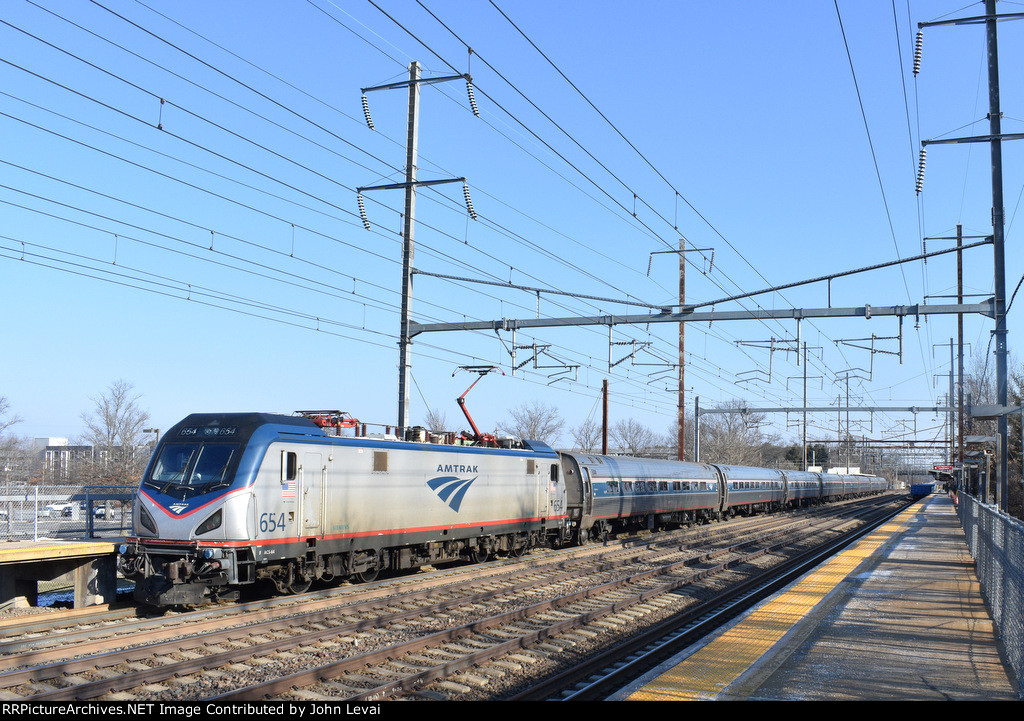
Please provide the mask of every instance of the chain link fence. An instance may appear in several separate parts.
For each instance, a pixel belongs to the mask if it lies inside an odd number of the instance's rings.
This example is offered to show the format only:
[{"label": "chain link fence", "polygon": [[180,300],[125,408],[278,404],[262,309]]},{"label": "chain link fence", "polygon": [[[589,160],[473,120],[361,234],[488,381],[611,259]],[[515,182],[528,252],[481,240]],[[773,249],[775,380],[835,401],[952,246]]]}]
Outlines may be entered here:
[{"label": "chain link fence", "polygon": [[130,534],[132,526],[132,499],[136,489],[125,487],[103,487],[51,486],[12,486],[3,488],[0,494],[0,540],[8,541],[53,539],[66,540],[79,540],[93,538],[114,538]]},{"label": "chain link fence", "polygon": [[1016,677],[1019,696],[1024,696],[1024,523],[1001,512],[993,506],[985,505],[966,493],[960,493],[959,497],[958,512],[969,550],[976,563],[976,571],[985,597],[1005,650],[1006,660]]}]

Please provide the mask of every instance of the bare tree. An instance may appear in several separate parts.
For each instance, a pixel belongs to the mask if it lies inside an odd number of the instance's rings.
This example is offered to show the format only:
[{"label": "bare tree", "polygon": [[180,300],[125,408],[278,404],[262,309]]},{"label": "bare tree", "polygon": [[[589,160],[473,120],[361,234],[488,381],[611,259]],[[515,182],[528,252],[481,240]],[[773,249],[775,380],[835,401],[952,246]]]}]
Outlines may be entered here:
[{"label": "bare tree", "polygon": [[[1021,459],[1023,455],[1021,431],[1021,414],[1012,412],[1008,417],[1007,455],[1009,476],[1007,507],[1010,513],[1019,518],[1024,518],[1024,500],[1021,487],[1024,470]],[[988,362],[985,355],[976,355],[971,358],[969,366],[965,371],[964,384],[965,404],[969,398],[972,405],[995,405],[997,399],[994,363]],[[1008,403],[1010,407],[1020,407],[1024,402],[1024,364],[1012,356],[1008,360]],[[996,433],[997,421],[975,419],[968,416],[964,419],[966,435],[977,435],[990,436]]]},{"label": "bare tree", "polygon": [[435,433],[440,433],[448,430],[448,422],[445,413],[435,408],[429,408],[425,414],[424,423],[429,430]]},{"label": "bare tree", "polygon": [[523,404],[510,410],[511,420],[502,422],[497,425],[497,433],[513,435],[523,439],[538,440],[553,446],[558,441],[565,422],[561,417],[557,408],[534,400],[532,404]]},{"label": "bare tree", "polygon": [[652,430],[635,420],[631,419],[617,421],[609,432],[614,443],[618,446],[620,450],[630,455],[639,456],[649,454],[652,449],[664,443],[665,439],[660,439]]},{"label": "bare tree", "polygon": [[734,401],[725,408],[736,408],[735,412],[709,414],[702,416],[700,437],[701,451],[701,460],[705,462],[738,465],[761,465],[763,461],[762,455],[763,445],[771,440],[761,432],[760,427],[765,420],[764,414],[746,413],[738,410],[745,405],[739,401]]},{"label": "bare tree", "polygon": [[16,415],[8,416],[10,406],[9,401],[6,396],[0,396],[0,439],[7,430],[12,425],[19,423],[22,419]]},{"label": "bare tree", "polygon": [[32,449],[30,440],[21,439],[7,432],[9,428],[21,422],[21,418],[17,415],[9,414],[10,406],[8,399],[4,396],[0,396],[0,473],[2,473],[3,483],[8,486],[12,483],[24,484],[30,480],[37,469],[38,463],[37,453]]},{"label": "bare tree", "polygon": [[95,405],[93,413],[83,413],[81,417],[87,429],[80,442],[93,446],[94,455],[91,469],[85,471],[88,482],[100,485],[134,485],[141,475],[148,460],[143,430],[150,418],[148,411],[142,409],[138,402],[141,396],[135,393],[133,385],[123,380],[116,380],[105,393],[92,399]]},{"label": "bare tree", "polygon": [[[692,411],[684,411],[684,457],[686,461],[694,461],[694,439],[693,432],[694,428],[693,415]],[[679,434],[678,419],[667,427],[665,441],[666,450],[669,458],[674,459],[678,459],[678,444]]]},{"label": "bare tree", "polygon": [[597,451],[602,437],[602,430],[596,422],[589,418],[580,425],[569,430],[575,442],[575,448],[583,452],[591,453]]}]

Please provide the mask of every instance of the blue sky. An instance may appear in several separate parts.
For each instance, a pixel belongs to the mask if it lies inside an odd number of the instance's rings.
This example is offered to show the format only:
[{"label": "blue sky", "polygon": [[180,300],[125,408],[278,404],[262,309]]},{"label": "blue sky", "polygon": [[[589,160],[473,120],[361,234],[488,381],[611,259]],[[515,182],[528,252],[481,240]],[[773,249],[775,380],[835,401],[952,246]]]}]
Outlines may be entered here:
[{"label": "blue sky", "polygon": [[[403,181],[407,92],[368,92],[374,131],[363,122],[359,89],[403,80],[416,60],[425,78],[471,73],[481,117],[472,115],[462,81],[425,86],[420,96],[419,180],[467,177],[478,220],[468,218],[459,183],[422,189],[418,196],[415,266],[419,271],[659,305],[677,301],[679,233],[707,257],[688,253],[687,300],[694,303],[890,261],[949,246],[940,236],[991,234],[988,145],[932,145],[921,196],[913,188],[920,140],[988,133],[984,33],[980,26],[928,28],[921,75],[910,72],[917,22],[983,13],[983,5],[938,2],[825,2],[575,2],[409,0],[252,2],[9,0],[0,9],[0,295],[6,311],[0,390],[23,421],[12,430],[24,436],[77,436],[94,397],[120,378],[133,384],[156,427],[166,428],[193,411],[340,409],[378,426],[396,423],[402,192],[366,192],[368,232],[358,214],[355,188]],[[444,411],[453,429],[466,426],[454,401],[476,377],[457,368],[491,363],[504,369],[475,386],[467,402],[480,427],[491,429],[516,405],[539,400],[557,407],[570,427],[600,415],[600,383],[610,379],[612,420],[633,418],[664,434],[674,424],[677,325],[616,326],[614,343],[639,343],[640,353],[610,368],[607,328],[543,329],[517,334],[516,344],[548,347],[539,364],[512,373],[509,333],[424,333],[414,342],[410,420],[419,424],[429,406]],[[874,334],[878,350],[897,351],[896,319],[804,321],[800,334],[812,349],[808,403],[829,406],[850,387],[851,404],[935,406],[947,390],[955,317],[931,316],[902,326],[903,358],[856,348]],[[792,353],[763,347],[766,340],[796,337],[796,324],[744,321],[687,326],[687,405],[698,394],[704,407],[739,399],[753,406],[801,405],[801,369]],[[412,317],[422,322],[644,313],[632,305],[526,291],[423,276],[416,276]],[[953,255],[836,281],[818,284],[718,306],[715,310],[943,303],[956,291]],[[1021,132],[1022,123],[1021,22],[1000,23],[1003,132]],[[1018,244],[1023,145],[1003,143],[1008,294],[1024,273]],[[941,421],[930,414],[859,416],[851,431],[871,437],[917,430],[921,438],[942,438]],[[965,291],[978,301],[994,290],[990,247],[965,254]],[[984,356],[993,323],[973,316],[964,321],[969,353]],[[813,418],[812,438],[835,437],[836,416]],[[797,416],[771,418],[777,434],[798,438]],[[1019,309],[1009,312],[1009,348],[1017,347]],[[626,358],[632,346],[614,345],[613,362]]]}]

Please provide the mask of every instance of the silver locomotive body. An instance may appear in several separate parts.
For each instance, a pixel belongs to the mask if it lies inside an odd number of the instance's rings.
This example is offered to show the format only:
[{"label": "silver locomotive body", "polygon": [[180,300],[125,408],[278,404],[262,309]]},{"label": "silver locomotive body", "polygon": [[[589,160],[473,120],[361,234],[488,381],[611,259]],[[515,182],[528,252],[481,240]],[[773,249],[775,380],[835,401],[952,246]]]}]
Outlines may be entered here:
[{"label": "silver locomotive body", "polygon": [[153,457],[136,499],[136,528],[121,556],[121,570],[136,581],[136,599],[152,605],[191,605],[222,597],[236,597],[240,587],[266,578],[282,592],[303,592],[317,579],[328,581],[353,575],[367,581],[383,569],[407,568],[463,558],[481,560],[496,552],[518,554],[537,544],[564,541],[568,533],[565,490],[557,454],[544,444],[530,443],[514,450],[328,436],[308,419],[263,414],[195,414],[168,431]]}]

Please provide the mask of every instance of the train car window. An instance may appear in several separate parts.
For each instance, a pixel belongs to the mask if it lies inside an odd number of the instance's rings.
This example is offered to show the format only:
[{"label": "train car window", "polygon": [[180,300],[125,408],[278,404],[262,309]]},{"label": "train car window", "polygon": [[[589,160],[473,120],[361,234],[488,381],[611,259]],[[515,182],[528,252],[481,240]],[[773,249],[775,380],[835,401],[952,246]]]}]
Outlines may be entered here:
[{"label": "train car window", "polygon": [[632,492],[633,490],[633,483],[628,481],[624,481],[626,482],[623,482],[623,490],[627,492]]},{"label": "train car window", "polygon": [[619,493],[619,483],[616,481],[609,481],[606,485],[607,491],[614,493]]},{"label": "train car window", "polygon": [[373,471],[378,472],[384,472],[388,471],[388,453],[385,451],[374,451],[373,458]]},{"label": "train car window", "polygon": [[286,451],[282,451],[282,482],[293,481],[297,479],[297,453]]}]

